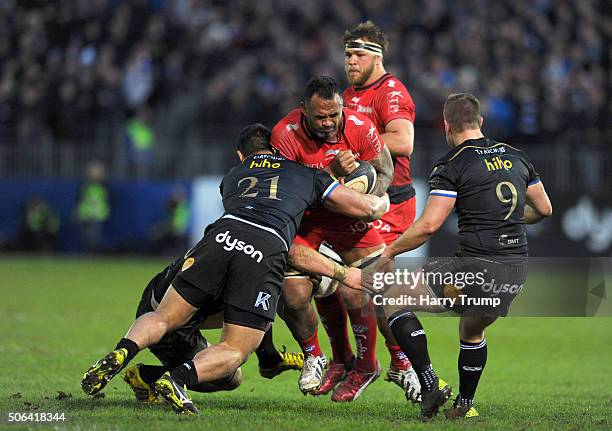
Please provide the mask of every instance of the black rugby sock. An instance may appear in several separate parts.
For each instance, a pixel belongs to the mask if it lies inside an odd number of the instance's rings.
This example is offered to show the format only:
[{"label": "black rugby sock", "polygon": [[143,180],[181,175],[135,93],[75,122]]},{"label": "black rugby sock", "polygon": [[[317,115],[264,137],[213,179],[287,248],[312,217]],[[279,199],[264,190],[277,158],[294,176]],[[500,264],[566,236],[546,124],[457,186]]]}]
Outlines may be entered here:
[{"label": "black rugby sock", "polygon": [[160,378],[167,370],[164,366],[158,365],[142,365],[139,369],[139,373],[141,378],[144,382],[148,384],[152,384]]},{"label": "black rugby sock", "polygon": [[193,361],[189,361],[172,370],[170,373],[171,376],[179,386],[186,385],[188,388],[197,385],[198,381],[197,371],[195,365]]},{"label": "black rugby sock", "polygon": [[388,319],[389,324],[394,336],[402,350],[411,360],[413,367],[417,374],[420,382],[425,391],[429,391],[434,388],[437,377],[435,372],[432,367],[430,358],[428,353],[427,340],[424,329],[416,316],[411,312],[402,312],[391,315]]},{"label": "black rugby sock", "polygon": [[260,366],[264,368],[272,368],[282,362],[282,359],[279,353],[276,349],[273,343],[272,328],[271,326],[266,332],[260,344],[255,351]]},{"label": "black rugby sock", "polygon": [[460,351],[458,359],[458,368],[460,380],[460,385],[459,392],[460,396],[458,404],[463,405],[471,405],[481,376],[487,361],[487,343],[485,338],[481,342],[475,343],[467,342],[460,340]]},{"label": "black rugby sock", "polygon": [[139,353],[140,349],[138,345],[132,340],[126,338],[122,338],[116,346],[115,349],[116,350],[123,348],[125,348],[128,352],[127,358],[124,362],[123,367],[124,367]]}]

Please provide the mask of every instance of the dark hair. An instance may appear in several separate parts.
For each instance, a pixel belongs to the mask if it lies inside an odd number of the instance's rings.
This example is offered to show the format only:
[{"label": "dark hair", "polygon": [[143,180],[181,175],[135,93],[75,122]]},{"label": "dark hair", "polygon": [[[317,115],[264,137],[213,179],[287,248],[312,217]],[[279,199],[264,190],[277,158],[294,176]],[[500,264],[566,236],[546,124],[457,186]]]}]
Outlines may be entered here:
[{"label": "dark hair", "polygon": [[246,126],[241,132],[238,139],[237,149],[242,153],[244,157],[247,157],[255,152],[263,150],[271,150],[272,148],[270,143],[271,131],[261,123],[257,123]]},{"label": "dark hair", "polygon": [[474,95],[467,93],[455,93],[449,95],[445,102],[443,112],[444,118],[454,132],[461,132],[468,129],[476,129],[480,128],[480,102]]},{"label": "dark hair", "polygon": [[388,39],[384,32],[375,24],[370,20],[359,24],[355,27],[345,32],[342,38],[343,45],[346,45],[350,41],[365,38],[369,41],[381,45],[383,52],[383,56],[388,47]]},{"label": "dark hair", "polygon": [[341,98],[338,85],[336,81],[333,77],[325,76],[315,76],[309,80],[306,86],[303,99],[304,103],[309,103],[314,94],[316,94],[323,99],[330,100],[339,97]]}]

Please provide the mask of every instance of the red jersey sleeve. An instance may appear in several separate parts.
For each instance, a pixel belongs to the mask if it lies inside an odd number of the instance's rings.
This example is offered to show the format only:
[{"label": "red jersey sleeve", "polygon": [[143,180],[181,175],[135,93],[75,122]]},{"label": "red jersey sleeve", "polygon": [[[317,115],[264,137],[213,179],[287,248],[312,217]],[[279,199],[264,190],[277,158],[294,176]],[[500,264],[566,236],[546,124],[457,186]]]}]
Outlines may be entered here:
[{"label": "red jersey sleeve", "polygon": [[296,161],[298,157],[297,152],[297,144],[290,134],[295,134],[295,130],[291,130],[291,126],[284,121],[281,121],[273,128],[270,141],[272,146],[273,147],[278,150],[281,155],[289,160]]},{"label": "red jersey sleeve", "polygon": [[374,100],[374,110],[379,114],[384,128],[390,121],[396,119],[407,119],[414,123],[415,119],[415,104],[410,94],[403,84],[393,76],[378,89],[376,98]]}]

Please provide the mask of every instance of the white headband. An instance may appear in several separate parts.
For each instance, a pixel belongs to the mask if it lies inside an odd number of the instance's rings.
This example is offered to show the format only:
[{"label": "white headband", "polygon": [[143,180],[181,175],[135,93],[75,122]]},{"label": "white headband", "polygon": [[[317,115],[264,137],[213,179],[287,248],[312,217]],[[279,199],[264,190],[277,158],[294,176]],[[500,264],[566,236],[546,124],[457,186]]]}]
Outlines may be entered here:
[{"label": "white headband", "polygon": [[366,51],[377,56],[383,57],[383,47],[377,43],[369,42],[365,41],[361,39],[358,39],[347,42],[345,46],[345,51],[353,50],[358,51]]}]

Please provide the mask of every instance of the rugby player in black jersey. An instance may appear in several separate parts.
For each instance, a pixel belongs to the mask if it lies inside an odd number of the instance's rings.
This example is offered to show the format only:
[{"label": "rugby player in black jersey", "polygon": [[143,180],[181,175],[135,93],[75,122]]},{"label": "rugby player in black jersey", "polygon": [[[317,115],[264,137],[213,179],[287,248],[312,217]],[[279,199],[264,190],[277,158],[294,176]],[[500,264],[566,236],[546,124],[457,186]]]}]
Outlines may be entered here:
[{"label": "rugby player in black jersey", "polygon": [[[145,402],[154,402],[159,399],[152,386],[165,372],[193,359],[197,353],[210,345],[202,334],[201,329],[221,329],[223,322],[223,307],[221,303],[219,313],[211,316],[215,309],[200,310],[186,323],[179,328],[163,336],[159,342],[147,347],[159,360],[162,365],[153,365],[140,363],[127,367],[123,378],[133,391],[137,400]],[[319,256],[317,252],[313,252],[290,257],[290,262],[306,270],[316,272],[358,288],[360,281],[360,270],[342,266],[332,260]],[[150,280],[143,292],[137,308],[136,318],[146,313],[156,310],[160,302],[184,263],[185,258],[181,256]],[[242,372],[239,367],[233,374],[216,381],[198,384],[188,387],[189,391],[203,392],[230,391],[239,387],[242,381]],[[278,363],[272,370],[277,374],[288,369],[294,369],[298,358],[296,353],[272,351],[266,355]],[[255,353],[261,349],[262,342]],[[271,328],[264,337],[269,335]],[[293,364],[289,362],[293,358]],[[260,363],[260,374],[262,368]]]},{"label": "rugby player in black jersey", "polygon": [[207,227],[203,239],[186,253],[156,310],[140,315],[113,351],[107,354],[86,371],[81,383],[83,390],[90,395],[97,393],[141,350],[157,343],[167,334],[183,326],[196,316],[203,318],[217,313],[221,305],[224,311],[222,341],[199,351],[194,358],[163,374],[153,385],[156,394],[162,397],[178,413],[196,413],[197,409],[189,398],[186,388],[230,378],[257,347],[274,318],[282,284],[289,247],[306,208],[320,204],[332,211],[369,222],[380,218],[389,207],[388,198],[359,194],[341,185],[327,173],[302,166],[274,154],[270,144],[270,131],[262,125],[251,125],[243,130],[238,140],[238,155],[242,163],[227,174],[220,185],[225,214]]},{"label": "rugby player in black jersey", "polygon": [[[415,283],[395,280],[374,302],[383,307],[393,332],[402,349],[411,359],[422,386],[421,419],[430,419],[451,395],[449,388],[440,388],[428,354],[425,332],[413,311],[439,312],[451,310],[461,314],[459,325],[460,347],[458,362],[460,388],[453,407],[445,412],[448,419],[479,416],[473,404],[474,395],[487,358],[487,346],[484,331],[497,317],[506,315],[511,302],[521,290],[527,275],[526,260],[528,251],[525,224],[535,223],[552,214],[552,206],[541,181],[525,153],[507,144],[497,142],[483,136],[479,101],[472,94],[451,94],[444,104],[444,122],[447,142],[452,149],[434,165],[430,177],[430,197],[420,218],[384,251],[376,268],[380,280],[394,268],[393,257],[422,245],[439,229],[454,207],[458,218],[460,245],[455,257],[438,259],[426,265],[422,270],[423,277]],[[413,303],[407,306],[393,301],[403,295],[414,297]],[[429,277],[436,274],[443,275],[452,274],[453,282],[441,281],[443,277]],[[474,274],[466,279],[465,274]]]}]

